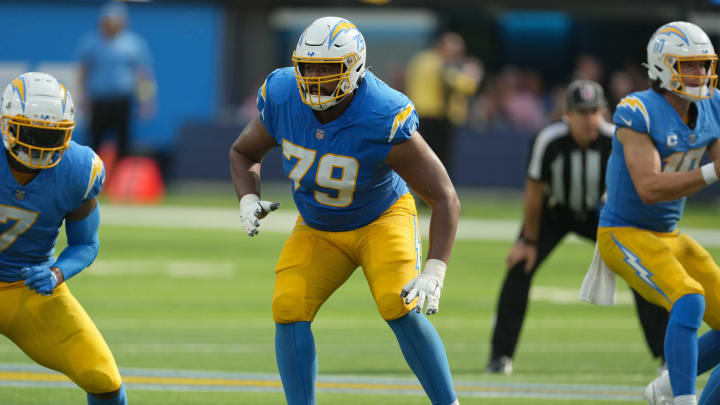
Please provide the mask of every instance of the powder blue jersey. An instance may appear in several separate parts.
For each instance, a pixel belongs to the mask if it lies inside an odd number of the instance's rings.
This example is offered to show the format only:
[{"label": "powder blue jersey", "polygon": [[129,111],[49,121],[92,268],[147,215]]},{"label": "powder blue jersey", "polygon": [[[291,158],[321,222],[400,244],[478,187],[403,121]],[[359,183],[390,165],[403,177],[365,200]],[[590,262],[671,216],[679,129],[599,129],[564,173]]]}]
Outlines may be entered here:
[{"label": "powder blue jersey", "polygon": [[84,202],[97,196],[103,185],[105,173],[102,161],[89,147],[79,145],[71,141],[70,147],[66,150],[60,162],[54,167],[41,170],[27,185],[20,185],[10,171],[8,159],[13,159],[4,153],[0,157],[0,265],[5,273],[17,272],[15,276],[0,277],[0,281],[9,282],[22,280],[20,269],[27,266],[44,264],[51,265],[55,262],[54,249],[57,237],[66,215],[80,207]]},{"label": "powder blue jersey", "polygon": [[316,118],[311,108],[301,101],[293,68],[284,68],[273,71],[259,90],[257,102],[261,120],[267,130],[282,148],[284,171],[291,180],[294,200],[305,223],[314,228],[327,231],[347,231],[365,226],[377,218],[402,195],[408,192],[407,184],[385,161],[392,146],[408,139],[418,126],[417,114],[412,103],[405,95],[389,87],[370,72],[366,73],[350,104],[340,117],[326,124],[321,124]]},{"label": "powder blue jersey", "polygon": [[[695,102],[698,112],[695,128],[691,129],[684,123],[675,110],[664,97],[651,89],[640,92],[632,93],[620,101],[614,114],[613,120],[617,127],[626,127],[641,133],[649,134],[660,156],[663,172],[679,172],[692,170],[698,167],[706,149],[720,136],[720,95],[718,91],[714,92],[713,98]],[[683,211],[685,198],[648,205],[643,203],[634,186],[626,164],[623,146],[615,135],[606,175],[607,203],[601,213],[599,225],[604,227],[615,226],[630,226],[660,232],[669,232],[675,229]]]}]

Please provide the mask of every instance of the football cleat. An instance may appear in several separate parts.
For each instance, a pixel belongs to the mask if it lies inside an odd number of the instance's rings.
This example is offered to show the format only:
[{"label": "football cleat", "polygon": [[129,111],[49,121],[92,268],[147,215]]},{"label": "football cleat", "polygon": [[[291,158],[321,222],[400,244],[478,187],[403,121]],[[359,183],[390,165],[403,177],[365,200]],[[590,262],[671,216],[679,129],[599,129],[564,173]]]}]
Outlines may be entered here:
[{"label": "football cleat", "polygon": [[666,369],[660,376],[655,379],[646,387],[644,395],[648,405],[673,405],[673,394],[669,379],[669,375]]},{"label": "football cleat", "polygon": [[513,373],[512,359],[508,356],[499,356],[501,357],[491,359],[486,367],[486,372],[496,374],[500,374],[509,375]]}]

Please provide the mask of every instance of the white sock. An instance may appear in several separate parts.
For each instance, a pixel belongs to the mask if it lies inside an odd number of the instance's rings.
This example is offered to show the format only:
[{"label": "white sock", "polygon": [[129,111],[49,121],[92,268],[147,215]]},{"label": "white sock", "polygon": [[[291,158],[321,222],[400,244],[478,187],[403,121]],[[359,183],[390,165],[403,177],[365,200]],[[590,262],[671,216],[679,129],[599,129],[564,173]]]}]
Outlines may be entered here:
[{"label": "white sock", "polygon": [[681,395],[683,396],[678,396],[674,397],[673,404],[674,405],[697,405],[697,402],[696,395]]},{"label": "white sock", "polygon": [[459,401],[457,398],[453,403],[449,404],[452,405],[460,405]]}]

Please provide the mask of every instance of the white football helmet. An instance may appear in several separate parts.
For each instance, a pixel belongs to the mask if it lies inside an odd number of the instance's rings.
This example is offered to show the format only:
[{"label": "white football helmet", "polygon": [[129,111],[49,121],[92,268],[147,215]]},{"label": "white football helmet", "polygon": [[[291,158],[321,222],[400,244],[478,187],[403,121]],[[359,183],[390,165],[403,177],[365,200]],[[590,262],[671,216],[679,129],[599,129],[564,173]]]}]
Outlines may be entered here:
[{"label": "white football helmet", "polygon": [[[718,57],[715,53],[712,43],[706,33],[696,25],[688,22],[678,21],[663,25],[653,34],[647,46],[647,61],[648,77],[662,88],[672,92],[689,101],[711,98],[717,84],[718,78],[716,71]],[[692,75],[682,73],[681,62],[706,61],[706,70],[705,75]],[[700,79],[700,86],[694,87],[685,85],[682,79]]]},{"label": "white football helmet", "polygon": [[[315,110],[325,110],[333,106],[357,88],[366,71],[366,48],[363,36],[353,23],[345,19],[337,17],[324,17],[316,20],[305,29],[301,35],[292,56],[296,76],[302,101]],[[323,76],[304,76],[304,66],[310,63],[335,63],[340,64],[340,73]],[[324,83],[337,83],[335,90],[329,95],[321,95],[320,85]],[[316,89],[314,95],[311,89]]]},{"label": "white football helmet", "polygon": [[75,125],[74,117],[75,113],[74,105],[70,94],[63,85],[50,75],[38,72],[27,72],[12,80],[5,89],[0,100],[0,130],[5,147],[16,160],[29,168],[38,169],[50,168],[58,164],[65,150],[69,147],[72,132]]}]

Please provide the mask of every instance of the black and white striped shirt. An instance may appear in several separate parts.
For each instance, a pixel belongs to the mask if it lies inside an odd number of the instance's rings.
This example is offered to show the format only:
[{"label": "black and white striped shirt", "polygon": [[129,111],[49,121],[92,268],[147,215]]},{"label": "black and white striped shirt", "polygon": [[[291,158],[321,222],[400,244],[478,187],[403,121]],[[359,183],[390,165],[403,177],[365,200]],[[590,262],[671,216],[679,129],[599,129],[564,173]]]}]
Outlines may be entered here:
[{"label": "black and white striped shirt", "polygon": [[606,123],[600,126],[600,136],[585,149],[581,149],[570,135],[569,126],[566,122],[555,122],[542,129],[533,140],[528,161],[526,174],[528,178],[548,184],[547,196],[549,205],[557,205],[570,211],[576,219],[585,219],[590,212],[595,212],[605,190],[605,173],[611,150],[614,125]]}]

